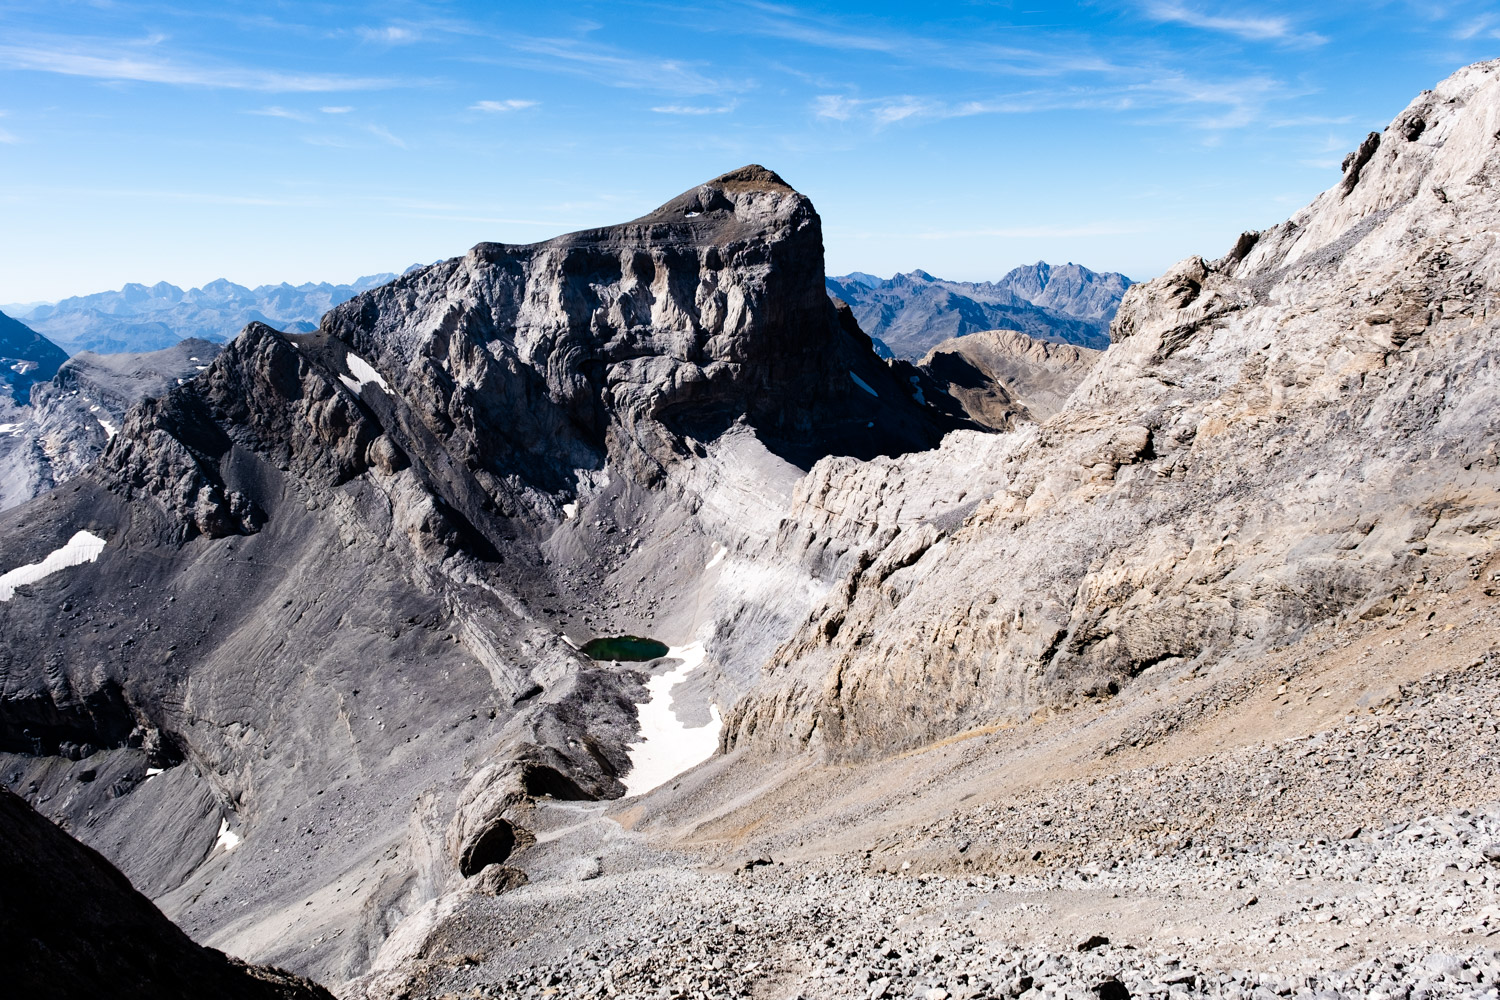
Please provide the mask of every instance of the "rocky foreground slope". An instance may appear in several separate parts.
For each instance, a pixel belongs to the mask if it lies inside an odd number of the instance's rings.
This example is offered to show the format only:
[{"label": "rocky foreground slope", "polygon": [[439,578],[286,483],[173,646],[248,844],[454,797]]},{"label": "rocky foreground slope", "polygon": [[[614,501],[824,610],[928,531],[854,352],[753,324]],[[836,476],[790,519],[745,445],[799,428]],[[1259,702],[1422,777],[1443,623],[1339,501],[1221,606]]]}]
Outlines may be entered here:
[{"label": "rocky foreground slope", "polygon": [[[1237,650],[1273,647],[1352,609],[1375,616],[1415,592],[1464,584],[1491,557],[1500,517],[1500,421],[1495,318],[1500,280],[1493,238],[1500,150],[1500,85],[1487,64],[1466,70],[1420,98],[1350,158],[1342,182],[1283,225],[1245,236],[1220,260],[1191,259],[1127,293],[1114,327],[1114,343],[1054,417],[1008,436],[988,463],[988,480],[953,482],[975,506],[961,524],[893,522],[896,532],[863,550],[845,580],[774,657],[757,692],[737,705],[727,723],[726,749],[748,741],[819,748],[836,757],[882,754],[1079,700],[1106,699],[1147,669],[1207,670]],[[813,470],[792,516],[813,546],[876,520],[902,480],[932,484],[923,456],[865,465],[829,460]]]}]

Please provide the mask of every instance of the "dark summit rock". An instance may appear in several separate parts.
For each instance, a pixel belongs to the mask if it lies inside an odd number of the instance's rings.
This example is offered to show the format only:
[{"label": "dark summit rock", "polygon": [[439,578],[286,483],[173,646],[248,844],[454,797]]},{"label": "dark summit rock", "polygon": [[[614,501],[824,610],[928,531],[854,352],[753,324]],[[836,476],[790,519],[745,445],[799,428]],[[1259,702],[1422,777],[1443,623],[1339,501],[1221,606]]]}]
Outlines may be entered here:
[{"label": "dark summit rock", "polygon": [[210,996],[236,1000],[332,1000],[332,995],[312,981],[275,969],[250,966],[193,942],[97,852],[73,840],[12,793],[0,787],[0,927],[7,995],[18,997],[109,997],[121,1000],[193,1000]]}]

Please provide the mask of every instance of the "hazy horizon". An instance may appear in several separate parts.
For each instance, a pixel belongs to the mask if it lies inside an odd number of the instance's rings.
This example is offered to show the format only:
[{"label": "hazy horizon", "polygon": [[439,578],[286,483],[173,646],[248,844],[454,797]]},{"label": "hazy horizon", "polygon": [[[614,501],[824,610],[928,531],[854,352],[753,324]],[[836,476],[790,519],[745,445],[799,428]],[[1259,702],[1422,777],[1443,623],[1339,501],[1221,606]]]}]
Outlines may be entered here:
[{"label": "hazy horizon", "polygon": [[1021,263],[1068,261],[1145,280],[1188,254],[1221,255],[1241,230],[1276,224],[1337,180],[1342,155],[1457,67],[1498,54],[1500,19],[1487,4],[1244,5],[1149,1],[1069,5],[958,2],[916,11],[903,4],[635,3],[552,8],[450,3],[291,5],[20,3],[0,11],[0,200],[11,237],[0,248],[0,302],[28,304],[164,280],[188,289],[222,277],[243,285],[337,282],[457,255],[482,240],[522,243],[637,217],[693,185],[748,162],[764,163],[814,200],[824,220],[828,273],[925,271],[954,280],[994,280]]}]

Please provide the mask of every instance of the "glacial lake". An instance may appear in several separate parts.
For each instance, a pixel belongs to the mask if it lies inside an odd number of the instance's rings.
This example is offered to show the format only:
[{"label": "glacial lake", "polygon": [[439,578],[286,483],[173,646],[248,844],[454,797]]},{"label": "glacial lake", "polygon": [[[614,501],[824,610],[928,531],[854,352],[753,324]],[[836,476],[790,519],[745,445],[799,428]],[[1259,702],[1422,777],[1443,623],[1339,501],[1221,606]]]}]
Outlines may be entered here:
[{"label": "glacial lake", "polygon": [[669,647],[665,644],[653,639],[635,636],[595,637],[582,647],[582,652],[594,660],[605,661],[647,661],[657,659],[667,655]]}]

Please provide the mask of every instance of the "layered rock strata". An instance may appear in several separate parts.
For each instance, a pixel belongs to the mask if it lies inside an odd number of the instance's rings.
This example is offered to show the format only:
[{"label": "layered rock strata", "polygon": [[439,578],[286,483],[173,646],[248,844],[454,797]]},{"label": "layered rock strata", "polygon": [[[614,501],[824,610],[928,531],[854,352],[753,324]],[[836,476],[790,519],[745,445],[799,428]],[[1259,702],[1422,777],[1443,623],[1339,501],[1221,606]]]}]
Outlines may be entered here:
[{"label": "layered rock strata", "polygon": [[[766,669],[761,689],[735,706],[723,745],[815,746],[834,756],[882,754],[1081,699],[1104,698],[1151,668],[1211,670],[1220,659],[1280,644],[1337,615],[1381,615],[1412,590],[1448,590],[1479,572],[1500,538],[1500,418],[1497,414],[1496,178],[1500,171],[1500,63],[1468,67],[1421,96],[1347,160],[1342,181],[1286,223],[1242,237],[1221,260],[1190,259],[1127,293],[1112,330],[1113,344],[1060,410],[1042,425],[1002,437],[982,488],[961,475],[948,492],[978,502],[960,524],[929,519],[873,540]],[[833,509],[843,523],[870,524],[907,481],[930,484],[924,455],[864,467],[827,460],[812,471],[793,517],[816,547],[844,530],[825,526]]]}]

